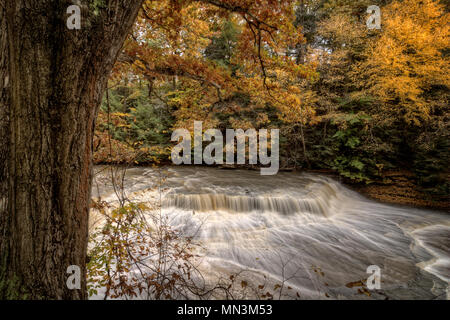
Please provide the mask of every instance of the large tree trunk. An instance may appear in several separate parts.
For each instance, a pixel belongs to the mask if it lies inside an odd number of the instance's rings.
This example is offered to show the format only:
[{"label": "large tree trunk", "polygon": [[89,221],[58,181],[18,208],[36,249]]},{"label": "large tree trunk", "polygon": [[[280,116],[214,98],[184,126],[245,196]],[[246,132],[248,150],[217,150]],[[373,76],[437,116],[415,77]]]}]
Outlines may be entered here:
[{"label": "large tree trunk", "polygon": [[[86,254],[88,234],[88,217],[92,172],[92,140],[97,112],[108,77],[119,51],[135,19],[142,1],[130,0],[105,0],[103,6],[83,5],[81,30],[69,30],[66,25],[66,11],[73,1],[47,0],[0,0],[0,162],[0,224],[0,298],[9,298],[18,293],[23,297],[35,299],[86,299]],[[66,285],[67,275],[66,270],[71,265],[77,265],[82,269],[81,290],[69,290]]]}]

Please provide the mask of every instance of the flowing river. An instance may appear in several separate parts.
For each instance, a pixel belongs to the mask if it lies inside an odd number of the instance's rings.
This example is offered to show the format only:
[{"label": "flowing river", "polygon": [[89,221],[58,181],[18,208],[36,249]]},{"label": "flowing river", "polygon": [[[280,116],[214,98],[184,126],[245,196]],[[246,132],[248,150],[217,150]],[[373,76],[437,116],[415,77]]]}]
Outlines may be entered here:
[{"label": "flowing river", "polygon": [[[274,176],[260,176],[259,171],[239,170],[226,170],[202,167],[169,167],[160,170],[146,167],[128,168],[125,180],[125,188],[128,198],[138,201],[161,201],[162,213],[169,218],[170,225],[201,242],[204,248],[203,270],[217,274],[246,269],[284,283],[306,299],[358,299],[362,298],[387,299],[449,299],[450,263],[450,217],[448,213],[384,204],[370,200],[349,189],[329,177],[304,173],[279,173]],[[361,291],[356,282],[369,278],[368,267],[374,265],[380,268],[381,290]],[[115,195],[106,177],[99,173],[93,188],[93,196],[112,201]],[[161,185],[160,193],[153,189]]]}]

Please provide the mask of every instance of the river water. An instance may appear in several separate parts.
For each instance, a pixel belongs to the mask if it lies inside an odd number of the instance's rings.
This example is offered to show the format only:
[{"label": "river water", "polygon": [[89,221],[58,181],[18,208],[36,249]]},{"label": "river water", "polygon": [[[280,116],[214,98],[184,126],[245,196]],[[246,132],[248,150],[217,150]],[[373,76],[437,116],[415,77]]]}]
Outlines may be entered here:
[{"label": "river water", "polygon": [[[225,170],[195,166],[158,169],[144,167],[129,168],[126,173],[125,188],[127,197],[135,201],[161,201],[162,213],[169,218],[171,226],[186,235],[192,236],[204,246],[202,267],[206,273],[218,274],[245,269],[269,278],[275,283],[283,281],[304,299],[362,299],[448,299],[450,275],[450,214],[446,213],[384,204],[369,200],[329,177],[304,173],[279,173],[274,176],[260,176],[259,171],[239,170]],[[371,290],[366,294],[350,284],[369,277],[367,268],[374,265],[380,268],[381,290]],[[98,173],[92,195],[108,201],[114,201],[114,193],[104,173]]]}]

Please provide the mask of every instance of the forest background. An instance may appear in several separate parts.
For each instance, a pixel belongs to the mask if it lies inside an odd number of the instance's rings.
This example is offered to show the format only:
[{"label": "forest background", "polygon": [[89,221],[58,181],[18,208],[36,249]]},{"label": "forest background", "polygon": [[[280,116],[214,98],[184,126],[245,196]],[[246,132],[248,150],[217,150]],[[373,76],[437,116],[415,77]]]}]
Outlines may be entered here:
[{"label": "forest background", "polygon": [[[175,143],[170,141],[172,131],[178,128],[193,129],[194,120],[203,121],[203,131],[213,127],[224,131],[228,128],[280,129],[280,167],[284,170],[308,170],[332,173],[372,197],[390,202],[442,208],[449,208],[449,73],[449,1],[422,0],[303,0],[292,6],[289,2],[277,16],[267,0],[267,15],[258,11],[263,20],[255,20],[238,14],[239,8],[225,8],[214,15],[209,11],[219,9],[206,1],[193,1],[186,5],[176,1],[147,1],[116,64],[103,100],[96,127],[94,162],[100,164],[164,165],[171,163],[170,152]],[[367,29],[367,8],[372,5],[381,7],[381,29]],[[252,2],[245,1],[242,5],[252,7]]]}]

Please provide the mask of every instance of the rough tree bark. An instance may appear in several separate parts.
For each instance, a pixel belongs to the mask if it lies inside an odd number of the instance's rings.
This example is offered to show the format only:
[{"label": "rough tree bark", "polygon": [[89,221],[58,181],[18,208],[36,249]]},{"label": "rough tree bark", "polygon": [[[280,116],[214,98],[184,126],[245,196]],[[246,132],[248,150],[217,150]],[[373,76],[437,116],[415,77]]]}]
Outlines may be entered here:
[{"label": "rough tree bark", "polygon": [[[97,112],[109,74],[143,0],[76,1],[82,8],[81,30],[69,30],[66,25],[67,9],[74,2],[65,0],[0,0],[0,213],[0,298],[14,297],[17,293],[32,299],[87,299],[85,278],[88,231],[88,217],[92,172],[92,140]],[[78,265],[82,271],[81,290],[69,290],[66,285],[67,276],[66,271],[69,265]]]}]

